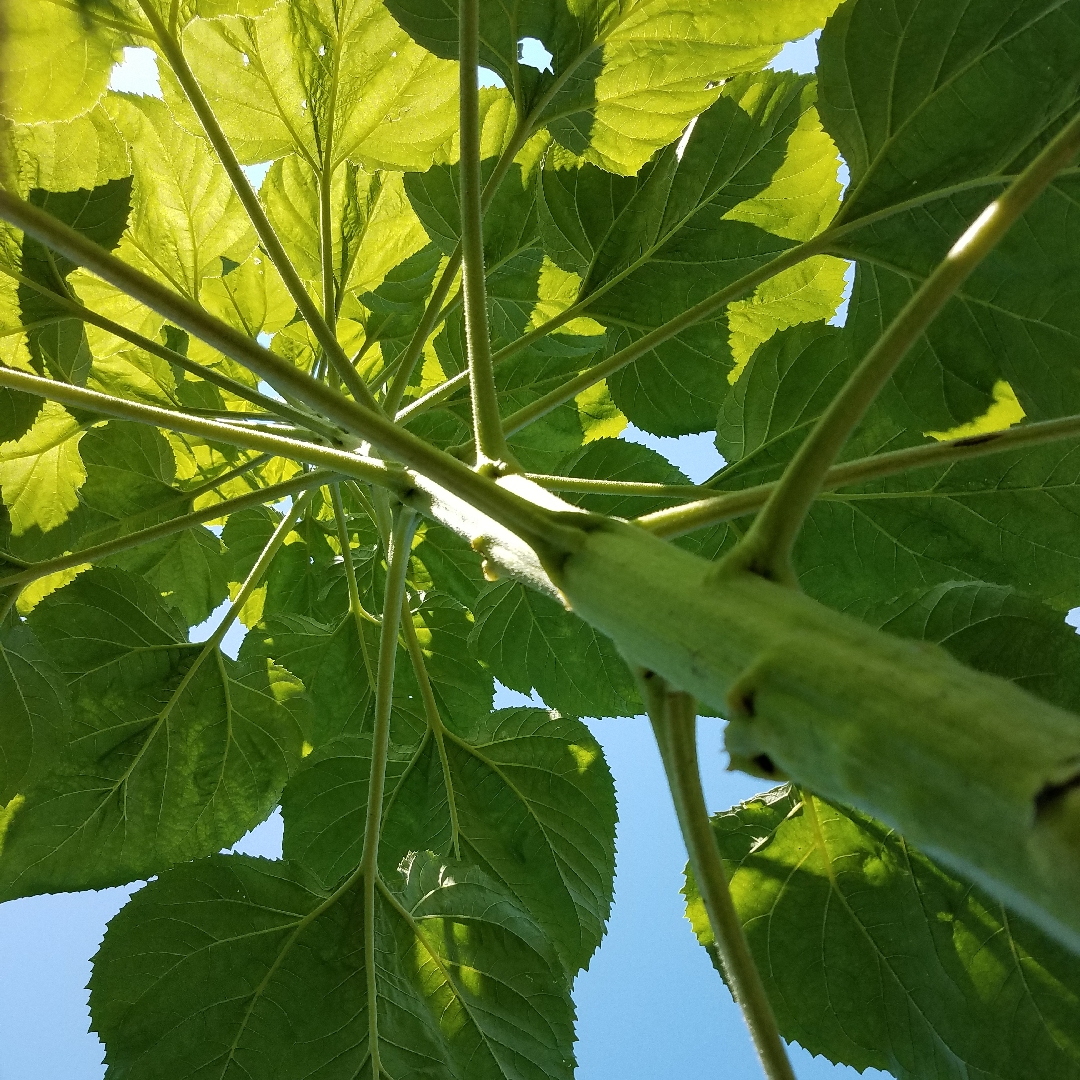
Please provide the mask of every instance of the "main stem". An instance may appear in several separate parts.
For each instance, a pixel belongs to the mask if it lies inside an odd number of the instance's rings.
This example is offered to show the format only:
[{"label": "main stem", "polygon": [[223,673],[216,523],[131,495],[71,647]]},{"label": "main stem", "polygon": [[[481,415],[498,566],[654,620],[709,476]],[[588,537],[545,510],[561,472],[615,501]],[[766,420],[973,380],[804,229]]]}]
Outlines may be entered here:
[{"label": "main stem", "polygon": [[369,1041],[373,1080],[379,1080],[382,1072],[379,1050],[377,987],[375,959],[375,897],[386,768],[388,757],[392,699],[399,626],[404,598],[406,573],[416,519],[411,511],[401,508],[396,514],[389,548],[378,665],[375,718],[372,736],[372,752],[363,851],[360,868],[364,883],[364,925]]},{"label": "main stem", "polygon": [[768,1080],[796,1080],[762,981],[748,945],[729,888],[728,881],[711,826],[701,784],[696,745],[696,706],[691,695],[671,690],[658,674],[647,672],[639,674],[652,727],[659,748],[695,881],[702,896],[729,986],[742,1011]]},{"label": "main stem", "polygon": [[461,0],[459,8],[460,138],[460,206],[463,273],[462,285],[476,458],[478,465],[486,461],[501,462],[507,460],[507,450],[500,417],[491,358],[484,262],[481,198],[482,192],[478,74],[480,26],[479,0]]},{"label": "main stem", "polygon": [[792,547],[828,470],[860,420],[910,348],[949,299],[1039,195],[1080,150],[1080,114],[1049,143],[1011,185],[987,207],[958,240],[858,366],[798,450],[749,532],[727,561],[729,565],[737,565],[772,579],[792,583],[796,580],[791,564]]}]

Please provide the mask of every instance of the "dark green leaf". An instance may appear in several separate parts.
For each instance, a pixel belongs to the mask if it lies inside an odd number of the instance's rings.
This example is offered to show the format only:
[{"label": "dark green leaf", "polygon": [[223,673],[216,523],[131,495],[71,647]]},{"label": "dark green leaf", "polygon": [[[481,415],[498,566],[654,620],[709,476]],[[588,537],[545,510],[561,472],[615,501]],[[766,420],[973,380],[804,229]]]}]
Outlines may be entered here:
[{"label": "dark green leaf", "polygon": [[[430,734],[417,755],[395,757],[388,777],[386,818],[379,856],[388,875],[412,850],[433,850],[448,857],[459,850],[461,860],[497,880],[537,922],[572,975],[585,966],[600,941],[609,910],[614,870],[615,792],[601,750],[583,724],[535,709],[512,709],[454,718],[440,748]],[[335,741],[312,757],[290,784],[283,801],[286,824],[285,853],[330,883],[341,881],[360,861],[370,765],[370,739],[354,737]]]},{"label": "dark green leaf", "polygon": [[475,651],[502,683],[526,695],[535,689],[549,706],[569,716],[629,716],[643,710],[632,675],[611,641],[550,598],[531,591],[511,580],[493,584],[478,600],[475,610],[476,623],[470,640]]},{"label": "dark green leaf", "polygon": [[[140,891],[112,924],[96,960],[91,986],[93,1025],[108,1043],[107,1062],[131,1080],[185,1080],[213,1075],[229,1080],[255,1075],[266,1080],[300,1080],[314,1075],[361,1076],[369,1060],[368,1001],[365,976],[362,886],[356,882],[331,894],[295,865],[235,856],[218,856],[173,871]],[[573,1035],[569,985],[542,935],[517,904],[478,871],[417,854],[376,898],[374,946],[381,1066],[392,1076],[427,1076],[437,1080],[568,1080],[573,1071]]]},{"label": "dark green leaf", "polygon": [[9,617],[0,626],[0,700],[4,703],[0,718],[0,805],[5,804],[41,777],[53,765],[69,735],[70,709],[70,694],[64,677],[25,624]]},{"label": "dark green leaf", "polygon": [[[808,794],[781,788],[714,817],[714,833],[730,873],[733,896],[783,1035],[815,1053],[860,1069],[877,1067],[901,1079],[1023,1080],[1035,1076],[1070,1078],[1080,1075],[1080,962],[976,888],[951,876],[879,823]],[[714,941],[693,881],[687,882],[688,915],[702,944]]]},{"label": "dark green leaf", "polygon": [[238,665],[211,648],[186,643],[186,628],[146,585],[115,570],[94,569],[46,599],[34,610],[29,624],[70,684],[72,697],[72,736],[58,771],[30,791],[8,827],[0,859],[0,888],[6,897],[109,886],[148,876],[178,862],[208,854],[231,844],[268,814],[301,754],[301,730],[287,703],[300,689],[295,680],[266,664]]}]

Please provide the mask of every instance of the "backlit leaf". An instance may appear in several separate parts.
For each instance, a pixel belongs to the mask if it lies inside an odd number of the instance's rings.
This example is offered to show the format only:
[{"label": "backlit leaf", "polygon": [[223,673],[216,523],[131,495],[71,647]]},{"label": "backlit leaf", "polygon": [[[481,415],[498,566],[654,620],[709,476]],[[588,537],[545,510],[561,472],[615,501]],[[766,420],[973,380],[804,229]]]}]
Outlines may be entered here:
[{"label": "backlit leaf", "polygon": [[253,1074],[272,1080],[299,1080],[318,1069],[331,1076],[360,1074],[368,1061],[368,1008],[376,1008],[382,1066],[392,1075],[475,1080],[570,1078],[573,1070],[572,1010],[568,983],[542,934],[513,899],[477,870],[417,854],[375,894],[374,941],[376,1003],[368,1002],[365,976],[363,889],[356,881],[331,893],[295,864],[223,855],[176,869],[138,893],[112,925],[96,960],[91,993],[93,1026],[106,1039],[108,1064],[136,1080],[216,1074],[229,1080]]},{"label": "backlit leaf", "polygon": [[[783,1035],[815,1053],[860,1069],[880,1068],[903,1080],[928,1077],[1018,1080],[1035,1075],[1070,1077],[1080,1074],[1080,962],[976,888],[951,876],[874,820],[788,788],[780,788],[713,818],[714,833],[729,870],[733,896]],[[693,881],[687,882],[688,915],[702,944],[714,940]]]}]

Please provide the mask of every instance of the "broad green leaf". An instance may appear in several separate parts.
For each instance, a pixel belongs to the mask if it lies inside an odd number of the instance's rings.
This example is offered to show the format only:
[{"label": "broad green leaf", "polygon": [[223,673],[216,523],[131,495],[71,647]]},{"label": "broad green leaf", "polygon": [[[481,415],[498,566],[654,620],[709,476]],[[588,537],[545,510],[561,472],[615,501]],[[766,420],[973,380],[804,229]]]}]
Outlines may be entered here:
[{"label": "broad green leaf", "polygon": [[203,623],[228,596],[228,571],[219,540],[209,529],[194,527],[167,539],[139,547],[124,555],[101,561],[103,565],[117,566],[149,583],[166,604],[177,609],[185,623],[191,626]]},{"label": "broad green leaf", "polygon": [[434,588],[452,597],[468,608],[473,608],[480,593],[487,585],[481,566],[482,557],[461,538],[446,527],[433,522],[423,522],[417,532],[418,541],[413,552],[413,576],[417,577],[417,562],[421,565]]},{"label": "broad green leaf", "polygon": [[[579,167],[560,153],[549,153],[541,179],[541,224],[545,245],[562,268],[582,276],[577,300],[592,318],[610,328],[607,349],[617,351],[779,254],[794,242],[809,239],[827,225],[838,204],[836,150],[816,119],[814,81],[793,74],[772,72],[730,80],[718,101],[697,119],[680,152],[669,148],[633,181],[612,177],[591,166]],[[841,265],[833,259],[825,282],[815,285],[815,273],[825,271],[821,260],[762,287],[756,297],[735,312],[731,332],[723,315],[696,324],[609,379],[613,401],[634,424],[658,434],[676,435],[710,429],[737,367],[753,344],[783,326],[831,315],[842,298]],[[736,336],[738,353],[733,357],[729,337]]]},{"label": "broad green leaf", "polygon": [[[317,748],[330,740],[356,734],[370,728],[373,705],[373,695],[358,637],[355,620],[350,616],[340,618],[331,626],[301,615],[278,614],[262,618],[246,637],[242,647],[241,660],[268,655],[301,680],[313,710],[313,725],[309,736],[311,744]],[[373,628],[366,641],[372,663],[377,655],[377,638]],[[398,662],[403,667],[407,661],[401,655]],[[410,733],[405,740],[411,744],[415,742]]]},{"label": "broad green leaf", "polygon": [[[240,160],[251,165],[297,152],[313,163],[324,161],[327,137],[333,139],[330,155],[332,168],[347,160],[374,169],[425,169],[447,150],[457,122],[457,78],[455,66],[438,60],[410,41],[378,0],[313,0],[304,4],[277,4],[259,18],[224,18],[191,23],[182,37],[186,54]],[[172,80],[165,79],[166,94],[179,115],[184,115],[184,99]]]},{"label": "broad green leaf", "polygon": [[384,363],[401,351],[412,337],[424,313],[436,274],[443,262],[441,254],[435,244],[429,244],[386,272],[382,282],[373,289],[353,292],[342,306],[343,314],[363,326],[364,346],[380,344]]},{"label": "broad green leaf", "polygon": [[[176,463],[168,442],[154,428],[121,421],[91,427],[77,444],[87,478],[78,492],[77,505],[60,526],[46,531],[39,526],[12,538],[9,545],[13,554],[27,561],[38,561],[102,543],[191,511],[192,497],[174,487]],[[226,596],[228,575],[219,540],[204,527],[194,527],[184,533],[102,559],[102,563],[138,573],[185,618],[185,625],[201,624]]]},{"label": "broad green leaf", "polygon": [[897,635],[939,644],[967,665],[1007,679],[1065,709],[1074,709],[1080,697],[1080,638],[1072,628],[1064,623],[1059,612],[1009,587],[977,582],[947,582],[928,589],[915,590],[883,603],[858,605],[850,609],[866,622]]},{"label": "broad green leaf", "polygon": [[[89,343],[82,322],[67,316],[65,309],[50,299],[48,293],[66,294],[69,288],[68,280],[76,264],[24,235],[17,271],[38,287],[20,281],[18,295],[22,323],[30,328],[28,344],[32,360],[37,371],[47,370],[54,378],[85,386],[92,362]],[[131,180],[125,177],[90,189],[79,189],[59,194],[36,188],[29,192],[28,200],[108,251],[116,247],[127,224],[131,206]]]},{"label": "broad green leaf", "polygon": [[[819,43],[822,117],[851,171],[851,185],[841,217],[846,221],[968,181],[1014,172],[1075,109],[1080,89],[1080,5],[1073,0],[979,0],[961,7],[927,0],[848,0],[828,23]],[[987,191],[984,204],[995,194]]]},{"label": "broad green leaf", "polygon": [[[1080,961],[968,883],[957,880],[874,820],[789,788],[781,788],[714,817],[714,833],[729,870],[733,897],[783,1035],[815,1053],[862,1070],[873,1066],[902,1080],[922,1080],[926,1077],[989,1080],[1022,1080],[1034,1076],[1076,1077],[1080,1072]],[[693,881],[687,881],[688,916],[700,941],[712,949],[713,938]]]},{"label": "broad green leaf", "polygon": [[884,599],[912,588],[958,579],[986,580],[1015,587],[1065,611],[1080,602],[1076,585],[1080,563],[1077,522],[1080,511],[1080,448],[1073,440],[929,469],[917,470],[822,497],[814,507],[811,522],[801,536],[795,556],[803,587],[812,595],[834,606],[845,606],[858,597]]},{"label": "broad green leaf", "polygon": [[145,583],[115,570],[93,569],[40,603],[31,614],[30,627],[68,680],[72,696],[72,734],[60,766],[50,778],[32,788],[8,828],[0,858],[0,888],[5,897],[110,886],[152,875],[178,862],[212,853],[234,842],[269,813],[301,755],[301,729],[288,704],[300,685],[267,665],[237,664],[214,649],[186,642],[186,628]]},{"label": "broad green leaf", "polygon": [[436,1080],[568,1080],[573,1071],[573,1032],[569,985],[541,932],[512,899],[477,870],[417,854],[376,893],[374,918],[375,1002],[368,1002],[365,974],[363,888],[357,881],[332,893],[294,864],[223,855],[173,870],[138,893],[112,924],[95,962],[91,993],[93,1027],[106,1040],[108,1065],[134,1080],[176,1080],[213,1075],[229,1080],[255,1075],[270,1080],[300,1080],[317,1072],[330,1076],[362,1076],[370,1058],[368,1008],[377,1010],[381,1066],[390,1076],[426,1076]]},{"label": "broad green leaf", "polygon": [[0,69],[4,74],[0,98],[0,112],[21,124],[69,120],[89,112],[104,95],[113,64],[120,59],[122,45],[131,43],[131,38],[117,29],[84,19],[77,7],[46,1],[6,5],[4,34],[0,41]]},{"label": "broad green leaf", "polygon": [[[539,165],[547,141],[543,139],[534,139],[514,160],[485,212],[483,225],[485,266],[489,272],[521,250],[538,245],[539,229],[535,205]],[[405,175],[405,186],[410,202],[432,241],[447,255],[454,251],[460,240],[460,190],[459,165],[435,164],[425,172]],[[483,180],[487,183],[503,148],[501,138],[490,147],[481,147],[490,151],[481,161]],[[483,90],[480,110],[486,115],[502,112],[497,107],[506,96],[504,91]]]},{"label": "broad green leaf", "polygon": [[[336,172],[332,189],[332,225],[334,241],[334,274],[340,312],[347,318],[369,326],[369,313],[378,308],[378,299],[369,296],[429,245],[424,229],[410,205],[399,174],[370,173],[347,163]],[[311,170],[298,155],[290,155],[272,166],[260,192],[270,219],[290,257],[313,296],[321,296],[322,269],[320,252],[319,195]]]},{"label": "broad green leaf", "polygon": [[[495,70],[514,94],[520,111],[538,117],[564,147],[609,171],[633,176],[657,149],[679,138],[687,124],[717,99],[717,87],[734,74],[761,69],[784,41],[803,37],[820,26],[836,7],[836,0],[725,4],[703,9],[680,0],[587,0],[571,5],[525,2],[483,4],[481,10],[481,63]],[[388,8],[417,41],[440,56],[456,57],[458,41],[456,5],[443,1],[433,4],[423,0],[388,0]],[[519,43],[524,38],[539,39],[552,55],[550,72],[539,72],[520,64]]]},{"label": "broad green leaf", "polygon": [[775,479],[842,385],[852,367],[851,346],[842,331],[818,321],[778,333],[755,351],[721,407],[717,421],[716,448],[730,464],[715,480],[719,488],[750,486]]},{"label": "broad green leaf", "polygon": [[602,717],[635,715],[643,709],[630,670],[609,640],[551,598],[531,591],[513,581],[496,582],[478,599],[475,610],[476,621],[471,640],[475,652],[490,668],[495,677],[512,689],[528,694],[535,689],[546,704],[564,715]]},{"label": "broad green leaf", "polygon": [[[1034,421],[1080,410],[1080,384],[1071,367],[1080,338],[1073,252],[1079,236],[1075,210],[1080,194],[1080,178],[1064,174],[1050,186],[957,291],[900,366],[882,402],[897,423],[914,432],[948,430],[984,413],[992,403],[995,384],[1008,381],[1026,414]],[[942,196],[843,237],[834,250],[859,262],[855,290],[846,328],[860,354],[866,350],[915,292],[955,241],[1004,185]]]},{"label": "broad green leaf", "polygon": [[208,311],[254,338],[261,333],[275,334],[295,317],[296,307],[273,265],[259,249],[239,265],[227,263],[221,276],[206,279],[201,295],[202,304]]},{"label": "broad green leaf", "polygon": [[758,346],[769,340],[778,332],[795,326],[833,318],[843,299],[847,263],[830,256],[815,256],[772,278],[758,287],[750,298],[730,304],[727,310],[729,330],[729,345],[735,366],[727,375],[729,383],[735,383]]},{"label": "broad green leaf", "polygon": [[17,441],[29,431],[43,404],[43,400],[23,393],[5,388],[0,393],[0,444]]},{"label": "broad green leaf", "polygon": [[85,433],[85,427],[77,421],[58,403],[47,401],[42,407],[30,429],[17,440],[0,444],[0,489],[10,517],[13,535],[18,536],[35,527],[45,533],[61,525],[78,504],[78,491],[86,479],[86,471],[78,451],[79,443]]},{"label": "broad green leaf", "polygon": [[[416,756],[395,763],[380,851],[387,875],[412,851],[427,850],[458,857],[500,882],[532,916],[554,946],[571,974],[584,967],[601,940],[610,905],[614,866],[614,788],[600,748],[583,724],[535,709],[512,709],[455,717],[443,740],[446,772],[436,740],[429,735]],[[370,763],[370,740],[354,737],[333,742],[310,758],[288,787],[282,804],[286,821],[285,854],[332,884],[346,877],[360,862]]]},{"label": "broad green leaf", "polygon": [[[301,679],[315,711],[311,739],[314,748],[341,737],[369,734],[373,713],[373,686],[378,650],[378,629],[363,621],[368,661],[364,658],[355,618],[344,612],[324,623],[302,613],[274,611],[265,613],[242,645],[241,660],[268,655]],[[491,674],[470,655],[468,638],[472,623],[468,612],[450,598],[431,593],[412,616],[439,712],[446,721],[489,713],[494,689]],[[405,651],[398,655],[393,702],[395,716],[390,735],[404,762],[411,758],[427,727],[420,691]]]},{"label": "broad green leaf", "polygon": [[99,104],[86,114],[69,121],[17,125],[12,132],[17,156],[20,189],[24,192],[36,188],[54,192],[64,192],[98,187],[108,181],[121,179],[129,175],[131,170],[124,141],[104,108]]},{"label": "broad green leaf", "polygon": [[0,699],[4,702],[0,732],[0,804],[6,804],[41,777],[59,756],[68,734],[70,696],[66,681],[30,630],[20,621],[8,619],[0,627]]},{"label": "broad green leaf", "polygon": [[106,109],[129,145],[135,178],[132,222],[120,255],[195,301],[199,299],[203,278],[220,276],[222,256],[241,264],[255,246],[255,233],[221,164],[213,156],[205,142],[181,129],[162,102],[153,98],[110,93],[106,99]]}]

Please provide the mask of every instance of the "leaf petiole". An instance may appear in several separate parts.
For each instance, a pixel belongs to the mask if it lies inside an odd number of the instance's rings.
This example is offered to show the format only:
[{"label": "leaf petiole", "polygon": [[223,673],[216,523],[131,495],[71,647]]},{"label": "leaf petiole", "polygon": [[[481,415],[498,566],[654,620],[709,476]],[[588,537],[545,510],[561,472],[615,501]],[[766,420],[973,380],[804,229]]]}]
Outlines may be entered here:
[{"label": "leaf petiole", "polygon": [[701,785],[696,742],[696,704],[690,695],[672,690],[658,674],[638,670],[638,679],[664,767],[693,873],[702,896],[732,995],[741,1008],[768,1080],[796,1080],[771,1007],[736,911],[721,857],[714,838]]}]

